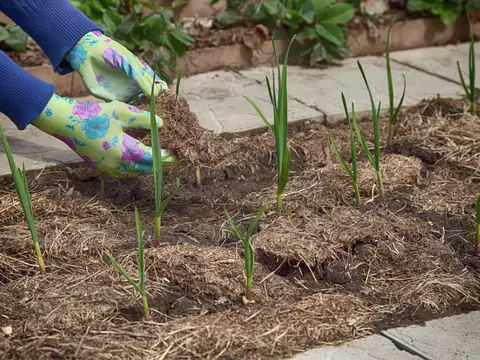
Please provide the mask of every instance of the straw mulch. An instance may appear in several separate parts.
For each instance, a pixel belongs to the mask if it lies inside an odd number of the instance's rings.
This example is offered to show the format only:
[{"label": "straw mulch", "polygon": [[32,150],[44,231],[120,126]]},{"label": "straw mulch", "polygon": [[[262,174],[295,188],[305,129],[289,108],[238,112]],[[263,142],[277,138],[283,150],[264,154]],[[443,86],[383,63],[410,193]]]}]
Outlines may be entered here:
[{"label": "straw mulch", "polygon": [[[243,251],[240,243],[222,230],[229,229],[223,209],[227,209],[244,230],[262,205],[275,199],[275,165],[271,133],[228,140],[187,125],[176,98],[159,107],[165,127],[183,138],[163,136],[163,146],[177,150],[185,162],[165,178],[165,196],[174,190],[174,178],[181,175],[181,187],[166,209],[162,222],[162,247],[151,248],[154,201],[151,176],[129,179],[106,179],[106,202],[99,201],[98,174],[82,165],[48,169],[28,175],[39,236],[49,272],[45,277],[37,274],[29,233],[10,177],[0,179],[0,328],[12,326],[12,335],[0,336],[0,359],[272,359],[285,358],[313,346],[339,343],[397,325],[404,325],[479,308],[480,260],[474,253],[475,214],[474,203],[480,191],[475,166],[479,132],[473,130],[478,120],[462,110],[465,103],[455,101],[448,112],[438,99],[403,113],[397,126],[397,136],[393,144],[382,146],[382,165],[387,201],[379,201],[374,172],[365,157],[359,156],[360,188],[363,206],[356,208],[351,183],[329,147],[327,129],[319,124],[291,130],[292,174],[284,194],[284,210],[278,217],[271,206],[252,238],[256,253],[254,284],[254,303],[244,303]],[[107,249],[136,278],[136,236],[133,212],[135,206],[140,210],[146,241],[146,281],[153,322],[143,324],[140,298],[105,257]],[[247,157],[257,165],[237,164],[223,162],[217,151],[228,157],[255,144]],[[332,129],[338,145],[348,160],[348,129],[341,124]],[[196,186],[193,175],[195,163],[205,162],[202,187]],[[367,137],[371,139],[371,124],[367,118],[360,124]]]}]

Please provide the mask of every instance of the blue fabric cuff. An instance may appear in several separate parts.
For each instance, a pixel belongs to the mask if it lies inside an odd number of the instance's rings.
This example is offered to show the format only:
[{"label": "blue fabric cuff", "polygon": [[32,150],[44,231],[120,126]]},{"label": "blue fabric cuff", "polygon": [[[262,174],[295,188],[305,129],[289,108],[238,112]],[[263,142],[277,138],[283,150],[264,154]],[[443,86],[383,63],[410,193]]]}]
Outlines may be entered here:
[{"label": "blue fabric cuff", "polygon": [[10,0],[8,1],[0,1],[0,9],[37,42],[51,61],[54,71],[62,75],[67,74],[74,71],[65,59],[65,56],[86,33],[95,30],[102,30],[79,10],[67,0]]},{"label": "blue fabric cuff", "polygon": [[6,115],[12,120],[19,130],[25,129],[34,119],[38,117],[45,108],[53,95],[55,91],[55,86],[39,79],[29,73],[10,59],[5,53],[0,51],[0,112]]}]

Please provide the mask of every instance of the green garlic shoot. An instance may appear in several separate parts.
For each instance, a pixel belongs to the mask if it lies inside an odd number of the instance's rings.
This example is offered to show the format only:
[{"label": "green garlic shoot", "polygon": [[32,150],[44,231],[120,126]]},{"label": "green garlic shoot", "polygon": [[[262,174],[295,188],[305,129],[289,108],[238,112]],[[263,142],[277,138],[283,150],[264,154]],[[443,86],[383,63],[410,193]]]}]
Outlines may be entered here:
[{"label": "green garlic shoot", "polygon": [[275,58],[277,66],[278,88],[278,94],[275,82],[275,73],[272,68],[272,86],[267,76],[266,79],[267,86],[273,110],[274,120],[272,126],[258,107],[255,102],[246,96],[243,97],[250,103],[269,129],[274,134],[276,146],[277,168],[277,185],[276,208],[278,215],[282,210],[282,196],[289,177],[291,156],[288,141],[288,104],[287,81],[287,76],[288,60],[290,48],[296,36],[293,36],[287,49],[283,65],[282,73],[280,70],[280,65],[275,45],[274,38],[272,40]]},{"label": "green garlic shoot", "polygon": [[23,171],[17,167],[14,160],[11,149],[9,145],[2,126],[0,125],[0,133],[4,148],[12,175],[15,188],[19,197],[31,235],[38,264],[41,273],[45,275],[46,270],[40,246],[34,218],[32,205],[28,187],[24,163],[22,166]]},{"label": "green garlic shoot", "polygon": [[138,247],[138,253],[137,260],[139,279],[139,284],[137,284],[123,268],[113,257],[110,252],[106,252],[107,256],[112,263],[141,296],[143,308],[143,313],[145,322],[150,320],[150,315],[147,296],[145,288],[145,272],[144,249],[143,235],[139,212],[136,206],[135,209],[135,216],[137,237]]},{"label": "green garlic shoot", "polygon": [[380,144],[379,123],[379,119],[381,107],[381,101],[378,105],[378,108],[376,108],[372,93],[369,85],[363,68],[360,62],[358,60],[357,63],[367,88],[369,94],[372,110],[372,114],[374,129],[374,154],[371,153],[364,139],[357,122],[356,118],[352,115],[353,123],[357,137],[361,146],[370,162],[376,171],[377,181],[381,198],[383,202],[385,199],[383,182],[382,175],[380,167]]},{"label": "green garlic shoot", "polygon": [[476,71],[475,66],[475,56],[474,37],[472,27],[471,20],[469,16],[467,16],[468,20],[470,37],[469,54],[468,74],[469,76],[469,87],[465,82],[459,62],[457,60],[457,67],[462,86],[467,97],[470,103],[472,115],[477,116],[476,107],[476,98],[475,75]]},{"label": "green garlic shoot", "polygon": [[387,141],[388,143],[393,140],[394,132],[394,126],[398,116],[400,110],[403,103],[406,91],[406,82],[405,75],[403,75],[403,79],[404,85],[403,92],[401,98],[397,107],[395,109],[394,98],[394,93],[392,77],[390,55],[390,35],[391,29],[396,19],[396,15],[395,15],[389,27],[387,35],[386,52],[386,63],[387,77],[389,100],[389,129]]},{"label": "green garlic shoot", "polygon": [[[357,159],[354,130],[352,123],[352,119],[350,118],[344,94],[342,91],[341,95],[344,109],[347,119],[349,125],[350,143],[352,169],[351,171],[349,167],[340,152],[334,140],[332,133],[330,129],[328,130],[329,134],[330,141],[334,151],[342,166],[351,180],[353,184],[356,201],[356,205],[360,207],[360,194],[358,184],[358,174]],[[352,103],[352,118],[355,118],[355,114],[354,103]]]},{"label": "green garlic shoot", "polygon": [[265,204],[260,210],[255,217],[251,222],[246,234],[243,234],[239,229],[237,225],[226,209],[224,210],[228,220],[230,224],[234,231],[226,230],[226,232],[238,237],[242,242],[244,249],[245,270],[246,276],[246,296],[247,300],[252,300],[253,272],[254,274],[254,250],[250,240],[251,235],[256,227],[258,222],[263,215],[267,208],[268,208],[269,204]]},{"label": "green garlic shoot", "polygon": [[176,188],[172,194],[164,200],[162,201],[161,195],[163,184],[163,161],[165,161],[167,165],[174,163],[176,159],[170,155],[162,156],[162,151],[160,145],[160,140],[155,115],[155,98],[154,94],[155,74],[151,89],[150,108],[150,117],[151,135],[152,149],[153,165],[154,185],[155,207],[155,221],[154,225],[155,229],[155,235],[154,246],[156,247],[160,246],[161,224],[161,218],[165,209],[169,202],[174,196],[179,188],[180,182],[178,178],[176,180]]}]

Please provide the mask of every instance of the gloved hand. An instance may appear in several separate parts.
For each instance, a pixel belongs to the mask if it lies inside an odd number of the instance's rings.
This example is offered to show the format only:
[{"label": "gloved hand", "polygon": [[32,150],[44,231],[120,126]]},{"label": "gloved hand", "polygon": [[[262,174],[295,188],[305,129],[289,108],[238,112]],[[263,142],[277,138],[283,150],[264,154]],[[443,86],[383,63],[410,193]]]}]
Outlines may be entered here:
[{"label": "gloved hand", "polygon": [[[32,123],[37,128],[59,139],[65,143],[93,168],[108,173],[114,177],[128,177],[152,172],[153,160],[151,148],[121,131],[123,127],[150,129],[150,113],[118,101],[113,101],[108,103],[86,102],[78,102],[73,99],[61,97],[54,94],[44,110]],[[163,165],[167,168],[177,160],[169,150],[162,150]],[[162,126],[162,120],[156,115],[157,127]]]},{"label": "gloved hand", "polygon": [[[137,99],[142,93],[150,96],[154,72],[146,63],[127,49],[122,45],[104,35],[97,30],[84,35],[73,49],[66,55],[66,59],[75,71],[79,73],[86,87],[92,95],[107,101],[116,100],[127,102]],[[155,96],[168,89],[168,85],[156,75],[156,84],[154,88]]]}]

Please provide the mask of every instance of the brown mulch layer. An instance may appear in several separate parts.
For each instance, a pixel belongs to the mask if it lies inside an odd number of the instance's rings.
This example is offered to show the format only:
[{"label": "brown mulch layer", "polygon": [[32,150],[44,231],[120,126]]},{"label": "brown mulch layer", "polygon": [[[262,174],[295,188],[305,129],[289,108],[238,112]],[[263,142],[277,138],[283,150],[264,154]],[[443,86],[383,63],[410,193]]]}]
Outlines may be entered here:
[{"label": "brown mulch layer", "polygon": [[[168,206],[162,220],[162,247],[152,248],[154,200],[151,175],[128,180],[106,178],[105,202],[100,202],[98,174],[82,165],[57,167],[27,174],[37,226],[49,272],[44,277],[38,274],[28,229],[10,177],[0,178],[0,327],[11,326],[14,333],[0,338],[0,358],[19,359],[75,358],[80,359],[273,359],[284,358],[313,346],[339,343],[397,325],[404,325],[480,308],[480,258],[474,254],[475,202],[480,190],[476,166],[480,133],[475,130],[479,119],[468,114],[465,102],[438,98],[401,113],[393,144],[383,145],[381,162],[387,201],[379,201],[374,172],[364,155],[358,158],[362,205],[356,208],[351,184],[330,148],[326,126],[313,124],[291,129],[292,172],[284,194],[283,215],[276,215],[272,204],[251,238],[256,252],[254,303],[243,304],[244,282],[242,245],[223,230],[230,229],[223,209],[227,209],[244,230],[262,205],[275,199],[275,154],[270,132],[229,140],[199,129],[183,100],[166,95],[157,99],[165,127],[181,138],[162,139],[163,146],[184,142],[181,164],[165,176],[164,197],[173,191],[175,177],[181,178],[181,187]],[[143,324],[139,296],[104,256],[107,250],[136,278],[136,237],[133,210],[136,206],[140,212],[146,239],[146,281],[153,322]],[[337,144],[348,161],[348,127],[342,124],[331,128]],[[195,184],[195,162],[202,160],[202,187]],[[367,139],[371,139],[371,119],[364,119],[359,123]],[[216,150],[229,149],[225,156],[234,159],[224,163],[216,160]],[[236,152],[249,148],[250,168]],[[386,135],[386,121],[382,121],[382,134]],[[196,148],[202,157],[194,158]]]}]

